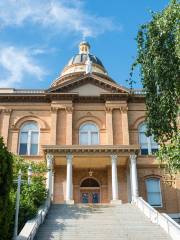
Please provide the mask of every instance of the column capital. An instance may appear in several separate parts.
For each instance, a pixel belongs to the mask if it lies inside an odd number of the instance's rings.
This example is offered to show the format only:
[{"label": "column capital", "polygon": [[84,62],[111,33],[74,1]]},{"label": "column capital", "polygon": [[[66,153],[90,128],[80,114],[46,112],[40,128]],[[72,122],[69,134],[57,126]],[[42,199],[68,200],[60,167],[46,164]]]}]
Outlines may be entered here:
[{"label": "column capital", "polygon": [[110,154],[112,162],[116,162],[117,161],[117,157],[119,157],[115,154],[112,154],[111,156]]},{"label": "column capital", "polygon": [[124,106],[120,107],[120,112],[125,113],[129,112],[128,111],[128,107],[127,106]]},{"label": "column capital", "polygon": [[105,106],[105,109],[106,113],[112,113],[113,109],[113,107],[107,106]]},{"label": "column capital", "polygon": [[51,106],[51,113],[57,113],[57,112],[59,109],[59,107]]},{"label": "column capital", "polygon": [[72,162],[73,156],[71,153],[69,153],[66,155],[66,159],[68,162]]},{"label": "column capital", "polygon": [[67,106],[65,107],[66,113],[72,113],[73,111],[73,107],[71,106]]},{"label": "column capital", "polygon": [[130,156],[130,160],[131,164],[136,164],[137,155],[135,154],[131,154]]},{"label": "column capital", "polygon": [[47,166],[48,169],[52,169],[53,160],[54,156],[51,154],[46,154]]}]

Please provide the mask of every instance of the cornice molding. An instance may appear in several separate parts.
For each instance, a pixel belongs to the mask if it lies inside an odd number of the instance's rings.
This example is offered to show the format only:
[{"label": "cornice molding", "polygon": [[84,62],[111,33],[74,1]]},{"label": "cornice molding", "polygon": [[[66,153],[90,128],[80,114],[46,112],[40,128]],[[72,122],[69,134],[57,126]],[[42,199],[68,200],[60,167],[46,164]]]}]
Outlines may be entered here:
[{"label": "cornice molding", "polygon": [[45,153],[66,153],[64,154],[71,153],[106,153],[111,155],[116,154],[128,153],[128,155],[133,154],[138,154],[140,148],[139,145],[99,145],[91,146],[73,145],[69,146],[63,145],[43,145],[42,147]]}]

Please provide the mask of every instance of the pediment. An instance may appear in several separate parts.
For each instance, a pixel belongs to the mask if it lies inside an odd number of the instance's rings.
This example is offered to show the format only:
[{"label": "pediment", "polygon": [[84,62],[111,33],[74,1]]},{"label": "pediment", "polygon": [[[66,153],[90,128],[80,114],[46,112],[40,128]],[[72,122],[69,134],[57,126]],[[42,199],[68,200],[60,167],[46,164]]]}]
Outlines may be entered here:
[{"label": "pediment", "polygon": [[102,88],[91,83],[89,83],[76,87],[75,88],[70,90],[69,92],[72,93],[78,93],[79,96],[100,96],[101,93],[106,93],[110,92]]},{"label": "pediment", "polygon": [[105,93],[129,93],[129,90],[120,86],[112,80],[107,78],[100,77],[93,74],[89,74],[91,75],[86,75],[82,77],[69,80],[62,82],[58,82],[60,83],[56,86],[49,89],[48,88],[48,92],[67,93],[78,93],[78,95],[83,96],[100,96],[100,94]]}]

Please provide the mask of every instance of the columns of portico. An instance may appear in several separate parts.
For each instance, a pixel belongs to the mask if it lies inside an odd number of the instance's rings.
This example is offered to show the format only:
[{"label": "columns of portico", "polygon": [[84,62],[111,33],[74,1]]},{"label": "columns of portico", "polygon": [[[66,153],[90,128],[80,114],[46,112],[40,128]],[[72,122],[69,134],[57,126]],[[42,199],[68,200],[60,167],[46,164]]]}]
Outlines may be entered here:
[{"label": "columns of portico", "polygon": [[132,201],[134,201],[139,195],[138,190],[138,186],[137,171],[136,158],[138,157],[134,154],[130,155],[130,175],[131,189],[131,193]]},{"label": "columns of portico", "polygon": [[47,170],[46,184],[46,188],[47,188],[50,200],[54,199],[53,198],[52,193],[53,195],[53,184],[54,186],[53,181],[53,160],[54,156],[50,154],[47,154],[46,157],[47,164],[47,168],[48,172]]},{"label": "columns of portico", "polygon": [[67,154],[66,156],[67,166],[66,184],[66,201],[65,199],[66,204],[74,204],[73,195],[73,190],[72,175],[72,164],[73,156],[71,154]]},{"label": "columns of portico", "polygon": [[112,175],[112,198],[111,203],[120,204],[121,204],[121,200],[119,200],[118,186],[118,182],[117,167],[117,155],[111,155]]}]

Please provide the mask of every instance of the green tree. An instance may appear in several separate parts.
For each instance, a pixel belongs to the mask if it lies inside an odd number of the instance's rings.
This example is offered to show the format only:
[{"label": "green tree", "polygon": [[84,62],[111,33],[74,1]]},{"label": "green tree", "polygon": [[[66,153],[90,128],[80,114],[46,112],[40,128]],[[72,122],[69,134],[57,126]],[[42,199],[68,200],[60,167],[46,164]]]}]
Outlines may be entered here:
[{"label": "green tree", "polygon": [[7,148],[4,143],[2,137],[0,137],[0,234],[1,240],[6,240],[10,239],[9,235],[10,231],[10,224],[12,220],[13,215],[13,211],[12,204],[10,198],[10,191],[12,187],[13,174],[12,169],[13,162],[13,158],[12,153],[8,152]]},{"label": "green tree", "polygon": [[[21,168],[22,175],[22,179],[20,199],[19,217],[18,228],[19,232],[20,232],[26,222],[34,217],[37,213],[39,207],[43,204],[47,197],[47,192],[45,184],[45,178],[44,176],[47,170],[47,169],[44,162],[39,162],[39,163],[25,160],[21,157],[17,156],[13,156],[13,178],[17,180],[18,173]],[[15,215],[15,207],[16,195],[17,185],[15,182],[12,189],[11,190],[11,199],[13,207],[14,212],[13,212]],[[31,164],[32,170],[31,184],[29,186],[28,183],[28,178],[27,171],[28,173],[28,168]],[[12,237],[14,226],[14,215],[13,217],[13,221],[11,221],[11,230],[10,232]]]},{"label": "green tree", "polygon": [[[162,163],[164,159],[164,163],[172,169],[176,166],[178,170],[180,168],[176,165],[179,157],[175,154],[173,158],[169,157],[168,153],[166,158],[161,158],[168,151],[173,151],[173,148],[165,146],[170,140],[170,144],[174,145],[174,141],[179,138],[179,134],[177,126],[178,111],[178,107],[180,92],[180,5],[178,1],[172,0],[165,9],[158,13],[152,13],[152,20],[148,23],[141,26],[137,36],[137,45],[138,51],[136,60],[132,67],[131,77],[136,66],[140,66],[140,75],[143,88],[146,94],[145,98],[147,111],[146,115],[147,129],[147,135],[154,135],[155,140],[159,143],[161,147],[159,157]],[[132,76],[130,79],[131,88],[133,84]],[[170,167],[171,163],[173,167]]]},{"label": "green tree", "polygon": [[180,134],[179,134],[175,136],[174,136],[172,140],[169,144],[167,144],[160,148],[160,149],[157,154],[158,159],[159,159],[161,164],[164,165],[165,162],[166,169],[172,174],[177,172],[180,171]]}]

